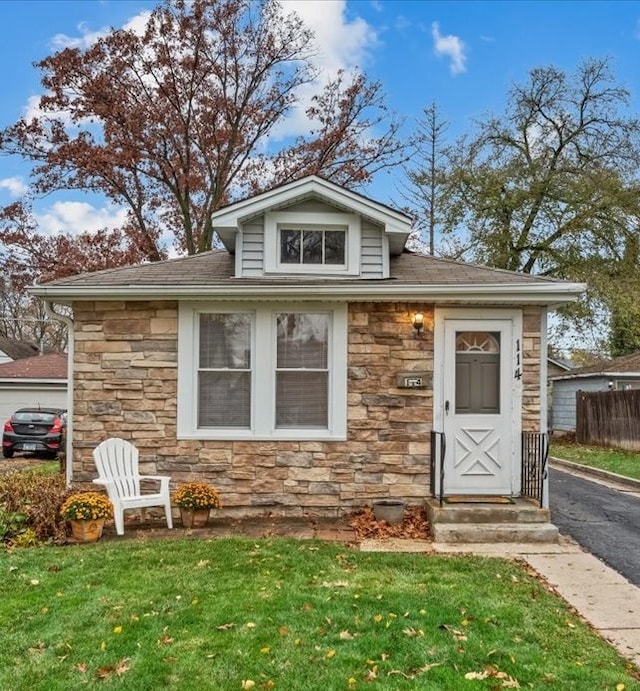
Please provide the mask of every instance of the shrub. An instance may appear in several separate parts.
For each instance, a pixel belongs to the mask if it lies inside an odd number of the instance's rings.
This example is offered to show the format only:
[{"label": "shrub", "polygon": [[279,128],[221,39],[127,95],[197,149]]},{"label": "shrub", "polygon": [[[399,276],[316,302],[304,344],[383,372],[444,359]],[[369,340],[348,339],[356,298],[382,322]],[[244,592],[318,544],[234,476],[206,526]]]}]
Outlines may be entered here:
[{"label": "shrub", "polygon": [[[66,524],[59,514],[60,507],[70,492],[66,485],[65,478],[60,472],[53,474],[37,470],[15,471],[0,475],[0,542],[6,545],[16,545],[33,542],[35,535],[35,541],[61,544],[66,541]],[[20,541],[19,537],[29,530],[33,532]]]}]

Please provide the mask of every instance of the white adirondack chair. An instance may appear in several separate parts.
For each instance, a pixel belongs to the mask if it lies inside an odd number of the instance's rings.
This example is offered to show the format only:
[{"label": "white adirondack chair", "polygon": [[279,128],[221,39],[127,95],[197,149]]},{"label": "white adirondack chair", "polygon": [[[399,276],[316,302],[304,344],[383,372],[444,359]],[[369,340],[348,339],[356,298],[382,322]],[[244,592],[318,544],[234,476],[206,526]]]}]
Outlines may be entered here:
[{"label": "white adirondack chair", "polygon": [[[128,441],[118,438],[110,438],[99,444],[93,451],[93,457],[100,476],[92,482],[105,487],[114,508],[114,518],[117,535],[124,535],[124,511],[128,509],[140,508],[144,511],[147,507],[160,506],[164,507],[168,528],[173,529],[170,501],[169,476],[151,476],[139,474],[139,454],[137,448]],[[141,491],[141,483],[144,479],[159,482],[159,491],[152,493]]]}]

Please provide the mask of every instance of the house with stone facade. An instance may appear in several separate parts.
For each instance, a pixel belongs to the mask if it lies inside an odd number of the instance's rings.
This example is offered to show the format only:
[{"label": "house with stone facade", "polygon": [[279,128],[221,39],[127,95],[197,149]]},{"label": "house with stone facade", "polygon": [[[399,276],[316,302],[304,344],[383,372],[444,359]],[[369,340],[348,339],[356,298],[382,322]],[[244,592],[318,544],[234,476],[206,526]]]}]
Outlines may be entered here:
[{"label": "house with stone facade", "polygon": [[430,496],[520,496],[523,492],[523,434],[541,435],[546,431],[547,311],[580,295],[582,285],[487,268],[407,251],[411,220],[403,213],[313,175],[222,208],[211,219],[223,247],[199,255],[69,277],[32,289],[54,312],[61,305],[71,306],[70,330],[69,481],[80,484],[96,477],[91,451],[104,439],[118,436],[136,444],[146,472],[171,475],[173,485],[191,479],[207,480],[219,489],[227,515],[336,515],[379,499],[398,498],[417,505]]}]

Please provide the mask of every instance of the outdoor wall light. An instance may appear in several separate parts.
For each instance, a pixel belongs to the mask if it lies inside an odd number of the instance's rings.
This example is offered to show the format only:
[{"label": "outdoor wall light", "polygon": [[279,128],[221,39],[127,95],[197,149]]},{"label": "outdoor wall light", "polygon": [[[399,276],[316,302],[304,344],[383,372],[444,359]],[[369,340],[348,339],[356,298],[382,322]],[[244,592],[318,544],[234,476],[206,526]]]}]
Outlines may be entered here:
[{"label": "outdoor wall light", "polygon": [[424,327],[424,316],[422,312],[418,312],[413,315],[412,319],[412,323],[417,335],[419,335]]}]

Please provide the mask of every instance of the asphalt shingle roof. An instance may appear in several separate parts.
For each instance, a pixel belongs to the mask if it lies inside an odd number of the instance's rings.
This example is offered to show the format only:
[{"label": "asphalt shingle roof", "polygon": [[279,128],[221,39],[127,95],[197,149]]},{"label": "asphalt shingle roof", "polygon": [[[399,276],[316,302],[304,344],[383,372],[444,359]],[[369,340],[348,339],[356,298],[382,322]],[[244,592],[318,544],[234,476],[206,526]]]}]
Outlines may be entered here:
[{"label": "asphalt shingle roof", "polygon": [[[200,254],[158,262],[77,275],[53,281],[45,285],[73,287],[97,287],[150,286],[165,287],[227,285],[305,285],[312,281],[317,284],[352,284],[355,278],[311,278],[307,276],[268,276],[256,278],[234,278],[235,258],[225,250],[214,250]],[[563,283],[555,279],[501,270],[405,251],[400,255],[390,257],[390,279],[368,279],[367,284],[422,285],[522,285]]]},{"label": "asphalt shingle roof", "polygon": [[574,369],[564,375],[565,377],[574,376],[584,376],[590,374],[624,373],[635,374],[640,373],[640,352],[633,353],[608,360],[604,360],[594,365]]},{"label": "asphalt shingle roof", "polygon": [[7,363],[0,364],[0,379],[67,379],[67,355],[63,353],[52,353],[46,355],[24,358]]},{"label": "asphalt shingle roof", "polygon": [[0,351],[3,352],[13,360],[17,360],[37,355],[39,351],[38,348],[35,344],[6,337],[0,337]]}]

